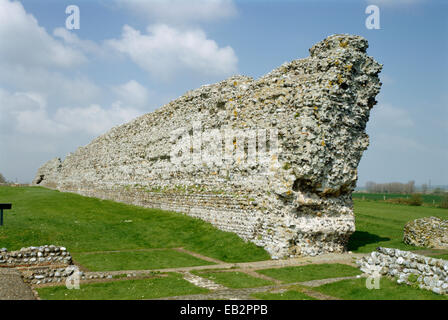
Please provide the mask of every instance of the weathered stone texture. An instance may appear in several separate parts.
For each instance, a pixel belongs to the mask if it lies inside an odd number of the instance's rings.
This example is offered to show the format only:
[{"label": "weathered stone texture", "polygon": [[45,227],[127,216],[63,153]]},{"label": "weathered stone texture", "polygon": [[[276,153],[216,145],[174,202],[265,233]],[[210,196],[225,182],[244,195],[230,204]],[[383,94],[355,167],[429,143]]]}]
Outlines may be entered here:
[{"label": "weathered stone texture", "polygon": [[[333,35],[312,47],[310,57],[285,64],[257,80],[237,75],[214,85],[207,85],[189,92],[159,109],[113,129],[71,154],[62,162],[56,159],[45,165],[38,172],[34,183],[52,188],[149,207],[178,211],[210,222],[223,230],[230,231],[267,249],[273,257],[313,255],[329,252],[341,252],[355,227],[351,196],[357,177],[357,166],[369,142],[365,127],[381,85],[378,76],[382,66],[366,55],[367,41],[361,37],[348,35]],[[173,163],[170,153],[178,141],[169,137],[175,129],[182,128],[193,131],[193,123],[200,120],[204,131],[215,129],[222,133],[225,129],[242,130],[242,137],[250,129],[276,129],[278,133],[278,153],[270,153],[269,164],[259,161],[254,164],[234,157],[220,166],[188,161]],[[236,139],[234,146],[236,150],[243,148],[242,140]],[[275,149],[269,143],[275,143],[267,134],[269,150]]]},{"label": "weathered stone texture", "polygon": [[432,258],[393,248],[386,248],[380,247],[369,255],[357,261],[358,265],[362,271],[372,277],[376,277],[387,276],[395,278],[399,284],[406,284],[416,286],[422,289],[430,290],[438,294],[448,294],[448,260]]},{"label": "weathered stone texture", "polygon": [[448,220],[442,220],[436,217],[424,217],[426,218],[417,219],[409,222],[405,225],[404,230],[403,241],[407,244],[422,247],[441,249],[448,249]]}]

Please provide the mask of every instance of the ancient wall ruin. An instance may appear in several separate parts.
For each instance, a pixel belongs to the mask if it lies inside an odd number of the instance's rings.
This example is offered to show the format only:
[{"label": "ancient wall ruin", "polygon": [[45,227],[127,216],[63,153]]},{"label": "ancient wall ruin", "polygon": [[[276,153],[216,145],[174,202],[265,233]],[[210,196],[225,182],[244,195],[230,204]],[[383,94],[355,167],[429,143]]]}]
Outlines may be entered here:
[{"label": "ancient wall ruin", "polygon": [[343,251],[346,244],[355,227],[351,195],[357,179],[357,166],[369,142],[365,127],[381,85],[378,76],[382,66],[366,54],[367,42],[363,37],[347,35],[333,35],[313,46],[307,58],[286,63],[257,80],[248,77],[238,76],[191,91],[157,110],[111,130],[70,155],[63,161],[54,158],[38,170],[34,184],[90,196],[179,212],[208,221],[223,230],[237,233],[241,237],[263,247],[275,258]]},{"label": "ancient wall ruin", "polygon": [[369,255],[362,258],[356,262],[362,271],[369,276],[374,277],[388,276],[396,279],[398,284],[406,284],[418,287],[422,289],[430,290],[438,294],[448,294],[448,261],[446,260],[429,257],[393,248],[379,247]]}]

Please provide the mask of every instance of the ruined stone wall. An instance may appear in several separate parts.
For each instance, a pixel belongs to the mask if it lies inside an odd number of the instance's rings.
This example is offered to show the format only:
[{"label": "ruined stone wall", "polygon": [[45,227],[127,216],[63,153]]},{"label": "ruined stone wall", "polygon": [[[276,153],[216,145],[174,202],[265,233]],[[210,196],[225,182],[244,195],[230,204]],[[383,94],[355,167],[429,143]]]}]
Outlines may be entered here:
[{"label": "ruined stone wall", "polygon": [[[334,35],[310,48],[310,57],[286,63],[259,79],[237,76],[189,92],[159,109],[113,129],[67,156],[65,160],[55,159],[45,164],[38,172],[34,183],[55,189],[144,206],[181,212],[210,222],[222,230],[234,232],[243,238],[263,247],[274,257],[300,256],[343,251],[349,237],[355,228],[351,194],[357,179],[357,166],[369,142],[365,130],[371,108],[380,89],[378,75],[382,66],[366,55],[367,41],[360,36]],[[234,132],[235,138],[220,138],[218,157],[212,157],[207,146],[218,144],[214,138]],[[255,147],[246,141],[255,133],[257,143]],[[208,161],[221,156],[226,159],[221,163]],[[184,132],[180,139],[172,132],[177,130]],[[202,144],[198,147],[196,138],[202,134]],[[185,132],[193,136],[192,140],[185,140]],[[187,147],[179,151],[178,146],[182,143]]]},{"label": "ruined stone wall", "polygon": [[369,255],[357,261],[358,265],[363,272],[373,277],[389,276],[395,278],[399,284],[406,284],[416,286],[422,289],[430,290],[438,294],[448,294],[448,260],[433,258],[393,248],[386,248],[380,247]]}]

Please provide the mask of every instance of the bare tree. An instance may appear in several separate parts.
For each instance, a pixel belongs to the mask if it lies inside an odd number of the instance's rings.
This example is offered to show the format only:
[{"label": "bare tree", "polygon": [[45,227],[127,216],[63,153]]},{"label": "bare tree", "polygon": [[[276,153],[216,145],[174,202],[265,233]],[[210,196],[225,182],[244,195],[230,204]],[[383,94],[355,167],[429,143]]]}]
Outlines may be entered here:
[{"label": "bare tree", "polygon": [[414,193],[415,191],[415,181],[409,181],[407,184],[398,182],[382,183],[380,184],[370,181],[366,183],[366,190],[371,193]]}]

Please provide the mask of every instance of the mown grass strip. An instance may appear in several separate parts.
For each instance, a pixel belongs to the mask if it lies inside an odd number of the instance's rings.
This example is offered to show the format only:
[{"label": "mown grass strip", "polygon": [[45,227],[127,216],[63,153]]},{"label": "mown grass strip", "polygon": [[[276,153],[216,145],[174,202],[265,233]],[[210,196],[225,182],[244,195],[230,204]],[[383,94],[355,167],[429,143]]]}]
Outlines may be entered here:
[{"label": "mown grass strip", "polygon": [[309,264],[311,265],[289,267],[258,270],[256,272],[263,274],[272,278],[277,279],[285,283],[302,282],[314,280],[343,277],[355,276],[361,274],[360,270],[354,267],[342,264]]},{"label": "mown grass strip", "polygon": [[37,289],[39,295],[41,299],[50,300],[130,300],[151,299],[172,296],[195,294],[202,294],[210,291],[197,287],[183,279],[179,274],[172,273],[165,277],[136,280],[122,280],[107,282],[87,284],[81,284],[80,289],[76,289],[68,290],[65,286],[51,287]]},{"label": "mown grass strip", "polygon": [[216,283],[220,284],[228,288],[249,288],[265,286],[275,284],[271,281],[254,277],[242,272],[235,271],[215,272],[211,272],[193,271],[193,273],[201,277],[207,278],[211,280]]},{"label": "mown grass strip", "polygon": [[77,253],[73,255],[74,260],[90,271],[104,271],[127,270],[145,270],[171,268],[196,266],[209,265],[213,265],[213,262],[202,260],[185,253],[169,249],[164,250],[124,252],[96,253],[94,254],[88,253]]},{"label": "mown grass strip", "polygon": [[242,262],[266,260],[270,258],[265,250],[249,242],[245,242],[235,234],[219,230],[209,223],[178,213],[140,207],[93,198],[84,197],[76,194],[60,192],[39,187],[10,187],[0,186],[0,202],[13,203],[13,210],[9,211],[5,219],[5,224],[0,230],[0,247],[16,250],[22,247],[49,244],[65,246],[71,253],[158,248],[175,248],[179,247],[227,262]]},{"label": "mown grass strip", "polygon": [[368,289],[366,286],[366,279],[364,278],[344,280],[323,285],[312,289],[328,295],[349,300],[448,300],[448,296],[439,295],[427,290],[423,290],[406,285],[399,285],[393,280],[384,277],[380,279],[380,289]]},{"label": "mown grass strip", "polygon": [[258,299],[265,300],[317,300],[314,298],[309,296],[302,292],[294,290],[289,290],[284,292],[278,293],[265,292],[252,294],[253,297]]}]

